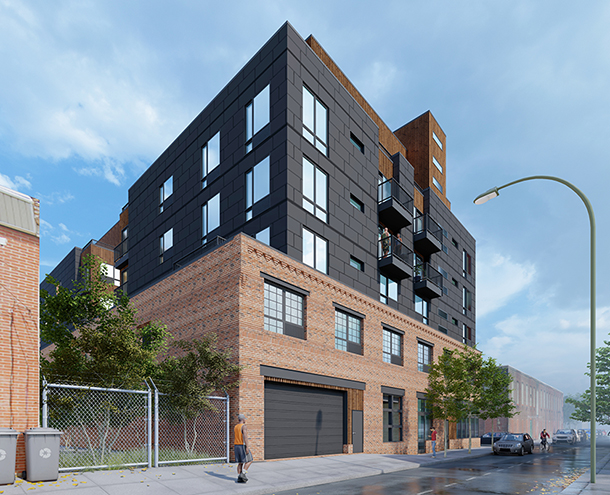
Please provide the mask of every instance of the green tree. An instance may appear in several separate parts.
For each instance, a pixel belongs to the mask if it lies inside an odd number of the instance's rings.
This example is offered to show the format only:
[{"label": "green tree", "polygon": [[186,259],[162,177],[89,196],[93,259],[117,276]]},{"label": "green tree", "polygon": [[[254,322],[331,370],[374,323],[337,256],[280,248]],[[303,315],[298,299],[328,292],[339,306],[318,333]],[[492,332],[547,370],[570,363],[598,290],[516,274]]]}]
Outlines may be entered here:
[{"label": "green tree", "polygon": [[218,349],[217,336],[213,334],[209,334],[192,341],[178,341],[175,345],[181,352],[179,356],[168,356],[160,365],[157,379],[160,391],[168,395],[171,410],[168,419],[178,417],[182,423],[184,447],[188,456],[194,456],[197,437],[196,420],[205,410],[214,411],[214,407],[207,398],[212,393],[220,391],[227,391],[238,386],[239,372],[244,368],[231,361],[231,352]]},{"label": "green tree", "polygon": [[[610,341],[604,341],[605,346],[596,349],[596,395],[596,420],[598,424],[610,424]],[[591,393],[590,388],[580,395],[575,397],[566,397],[565,402],[575,406],[575,410],[570,417],[577,421],[590,422],[591,416],[590,395]],[[590,371],[584,374],[590,377]],[[590,363],[586,366],[590,369]]]},{"label": "green tree", "polygon": [[[481,363],[479,386],[481,387],[481,393],[476,407],[478,411],[478,417],[483,420],[490,419],[494,419],[502,417],[511,418],[517,414],[513,401],[510,395],[510,384],[513,382],[512,377],[506,370],[499,366],[494,358],[489,358]],[[494,423],[492,420],[491,442],[491,446],[493,450]]]},{"label": "green tree", "polygon": [[47,357],[41,356],[41,371],[49,381],[70,381],[105,387],[140,388],[145,378],[154,374],[158,355],[167,349],[168,334],[165,327],[155,321],[139,327],[136,316],[138,312],[125,294],[116,295],[106,281],[105,269],[98,257],[90,255],[85,258],[80,270],[80,276],[72,289],[64,288],[50,275],[44,280],[55,287],[55,294],[51,295],[45,290],[41,290],[40,322],[41,340],[55,345]]}]

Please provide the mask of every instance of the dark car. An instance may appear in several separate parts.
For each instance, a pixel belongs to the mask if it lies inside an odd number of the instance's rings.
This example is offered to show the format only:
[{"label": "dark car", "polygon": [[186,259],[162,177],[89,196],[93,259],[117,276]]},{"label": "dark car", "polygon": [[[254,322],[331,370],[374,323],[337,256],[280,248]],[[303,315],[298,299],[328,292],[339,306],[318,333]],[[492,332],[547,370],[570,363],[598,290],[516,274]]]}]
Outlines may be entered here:
[{"label": "dark car", "polygon": [[[481,442],[480,440],[481,445],[486,444],[491,444],[491,432],[487,432],[489,433],[486,433],[480,437]],[[505,435],[509,433],[507,432],[494,432],[493,435],[494,439],[494,443],[495,443],[501,438]]]},{"label": "dark car", "polygon": [[498,455],[502,453],[506,453],[508,454],[513,453],[521,455],[528,453],[533,454],[534,446],[534,441],[530,435],[526,433],[509,433],[505,435],[493,445],[493,451],[494,455]]}]

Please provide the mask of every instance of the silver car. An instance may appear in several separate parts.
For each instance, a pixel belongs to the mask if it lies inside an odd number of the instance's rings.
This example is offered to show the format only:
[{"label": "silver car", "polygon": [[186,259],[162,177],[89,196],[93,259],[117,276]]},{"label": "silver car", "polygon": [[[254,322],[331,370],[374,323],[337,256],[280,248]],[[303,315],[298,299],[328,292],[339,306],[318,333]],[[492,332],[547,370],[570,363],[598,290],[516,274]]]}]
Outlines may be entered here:
[{"label": "silver car", "polygon": [[552,437],[553,443],[560,443],[564,442],[570,444],[575,444],[578,440],[578,438],[575,430],[571,429],[561,429],[556,431],[556,432]]},{"label": "silver car", "polygon": [[526,453],[533,454],[534,446],[534,442],[531,436],[526,433],[510,433],[505,435],[493,445],[493,451],[494,455],[498,455],[502,453],[510,454],[511,453],[522,455]]}]

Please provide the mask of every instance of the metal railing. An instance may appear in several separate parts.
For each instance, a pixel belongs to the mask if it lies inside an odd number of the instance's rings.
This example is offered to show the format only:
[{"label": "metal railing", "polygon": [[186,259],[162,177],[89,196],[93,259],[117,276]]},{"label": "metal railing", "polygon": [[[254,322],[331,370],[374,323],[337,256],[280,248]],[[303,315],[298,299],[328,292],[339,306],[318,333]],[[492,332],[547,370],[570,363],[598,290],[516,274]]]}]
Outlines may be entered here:
[{"label": "metal railing", "polygon": [[147,384],[145,390],[133,390],[44,383],[42,391],[42,426],[55,428],[63,432],[60,442],[59,471],[146,466],[150,467],[173,463],[221,461],[229,462],[229,397],[206,397],[209,408],[190,415],[181,413],[172,403],[169,396],[159,393],[151,379],[152,388]]},{"label": "metal railing", "polygon": [[442,289],[443,285],[443,277],[441,273],[435,269],[428,263],[424,262],[415,265],[413,269],[413,274],[415,282],[422,280],[429,280],[440,288]]},{"label": "metal railing", "polygon": [[392,255],[398,258],[409,266],[413,266],[413,251],[403,244],[399,238],[390,234],[385,236],[381,233],[378,243],[378,259],[380,260]]},{"label": "metal railing", "polygon": [[442,227],[426,213],[427,214],[420,214],[415,217],[413,223],[413,233],[418,234],[427,231],[440,241],[442,244]]},{"label": "metal railing", "polygon": [[114,259],[115,263],[128,252],[128,238],[125,238],[119,245],[114,248]]},{"label": "metal railing", "polygon": [[378,205],[390,199],[395,199],[411,214],[413,207],[413,198],[400,184],[393,179],[388,179],[378,184]]}]

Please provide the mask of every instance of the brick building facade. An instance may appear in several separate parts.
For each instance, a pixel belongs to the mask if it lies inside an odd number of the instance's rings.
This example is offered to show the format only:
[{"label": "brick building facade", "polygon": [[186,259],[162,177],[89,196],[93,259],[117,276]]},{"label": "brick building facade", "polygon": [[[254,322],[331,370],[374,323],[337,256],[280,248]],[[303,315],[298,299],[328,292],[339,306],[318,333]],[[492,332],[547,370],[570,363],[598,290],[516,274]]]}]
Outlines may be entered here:
[{"label": "brick building facade", "polygon": [[[524,432],[529,434],[536,440],[544,427],[550,434],[563,427],[563,393],[556,389],[510,366],[502,366],[513,378],[511,394],[517,413],[513,418],[502,418],[494,419],[494,431]],[[480,428],[482,433],[491,431],[491,420],[480,421]]]},{"label": "brick building facade", "polygon": [[[431,422],[425,400],[428,365],[443,349],[475,344],[475,240],[453,214],[447,195],[446,134],[428,111],[392,132],[314,38],[304,39],[286,22],[129,189],[129,200],[117,223],[97,244],[115,243],[114,264],[122,289],[132,298],[143,321],[161,319],[176,338],[194,338],[207,332],[217,333],[223,346],[232,350],[244,369],[239,390],[233,395],[232,410],[248,413],[257,457],[276,458],[344,452],[425,452]],[[70,270],[81,253],[73,252],[65,261]],[[462,440],[453,438],[452,447],[461,447]]]},{"label": "brick building facade", "polygon": [[18,432],[16,472],[25,471],[25,451],[23,433],[26,429],[39,426],[39,285],[39,200],[0,186],[0,350],[0,427],[14,428]]}]

